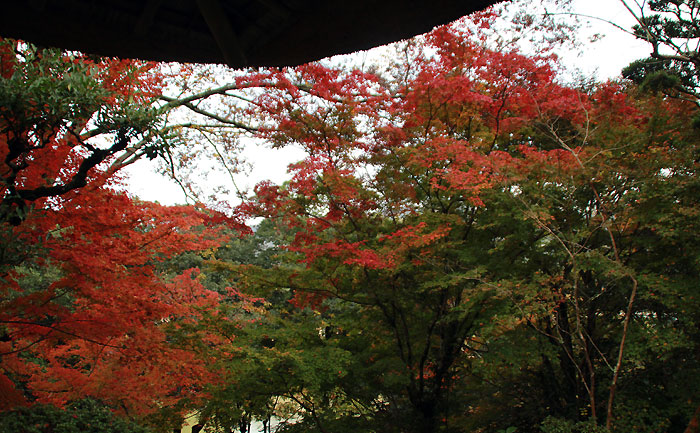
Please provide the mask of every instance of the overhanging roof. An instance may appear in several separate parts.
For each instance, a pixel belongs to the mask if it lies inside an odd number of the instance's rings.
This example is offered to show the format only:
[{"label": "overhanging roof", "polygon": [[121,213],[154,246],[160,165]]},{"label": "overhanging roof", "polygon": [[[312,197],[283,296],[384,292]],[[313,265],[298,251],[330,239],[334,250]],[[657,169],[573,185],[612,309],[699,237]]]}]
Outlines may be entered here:
[{"label": "overhanging roof", "polygon": [[496,0],[152,0],[16,0],[4,2],[0,14],[0,36],[21,39],[40,45],[53,46],[101,55],[162,61],[225,63],[233,67],[295,65],[337,54],[349,53],[406,38],[429,31],[434,26],[448,22],[497,2]]}]

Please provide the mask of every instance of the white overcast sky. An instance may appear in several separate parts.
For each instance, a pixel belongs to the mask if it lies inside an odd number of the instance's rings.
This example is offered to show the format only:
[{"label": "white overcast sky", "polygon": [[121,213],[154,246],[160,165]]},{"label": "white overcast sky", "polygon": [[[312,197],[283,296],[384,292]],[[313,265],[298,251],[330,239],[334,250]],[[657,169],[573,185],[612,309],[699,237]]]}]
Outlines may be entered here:
[{"label": "white overcast sky", "polygon": [[[561,59],[567,66],[579,68],[586,76],[595,75],[600,81],[618,76],[622,68],[633,60],[647,56],[650,52],[648,47],[622,31],[600,20],[590,20],[590,27],[584,30],[581,40],[587,40],[587,35],[598,34],[606,35],[594,43],[586,44],[577,52],[563,53]],[[293,149],[277,149],[273,150],[260,146],[251,145],[245,149],[243,156],[253,165],[252,171],[246,175],[240,175],[236,182],[243,189],[254,186],[257,182],[268,179],[278,183],[287,179],[286,168],[289,163],[300,158],[300,151]],[[185,196],[174,182],[156,173],[156,162],[141,161],[128,168],[129,182],[128,191],[140,199],[159,202],[163,204],[176,204],[185,202]],[[619,0],[574,0],[574,11],[580,14],[593,16],[617,23],[627,28],[631,27],[634,22]]]}]

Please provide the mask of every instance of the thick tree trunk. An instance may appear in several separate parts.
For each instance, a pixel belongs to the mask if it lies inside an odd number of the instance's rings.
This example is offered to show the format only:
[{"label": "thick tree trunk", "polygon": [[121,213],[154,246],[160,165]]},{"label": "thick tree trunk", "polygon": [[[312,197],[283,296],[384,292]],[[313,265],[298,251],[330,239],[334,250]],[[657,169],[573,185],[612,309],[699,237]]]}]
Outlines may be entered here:
[{"label": "thick tree trunk", "polygon": [[687,427],[684,432],[685,433],[700,433],[700,427],[698,419],[700,416],[700,405],[696,410]]},{"label": "thick tree trunk", "polygon": [[424,412],[422,410],[421,415],[420,424],[417,429],[416,428],[417,433],[434,433],[437,431],[438,425],[436,416],[433,410],[428,410]]}]

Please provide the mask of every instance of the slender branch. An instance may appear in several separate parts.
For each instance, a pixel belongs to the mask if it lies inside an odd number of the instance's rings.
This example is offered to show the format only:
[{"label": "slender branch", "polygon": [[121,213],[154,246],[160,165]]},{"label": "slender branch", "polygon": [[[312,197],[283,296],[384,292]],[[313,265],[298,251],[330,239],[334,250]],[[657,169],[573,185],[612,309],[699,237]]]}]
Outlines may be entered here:
[{"label": "slender branch", "polygon": [[249,132],[256,132],[260,129],[231,119],[226,118],[198,107],[190,102],[185,102],[169,97],[165,96],[161,96],[161,100],[162,99],[169,102],[177,103],[178,106],[184,106],[194,112],[218,121],[224,124],[232,125],[238,128],[245,130]]},{"label": "slender branch", "polygon": [[548,16],[554,16],[561,15],[581,17],[595,20],[603,22],[612,26],[630,35],[635,36],[635,34],[626,28],[610,20],[596,16],[581,13],[571,12],[562,12],[552,13],[548,12],[543,15]]},{"label": "slender branch", "polygon": [[622,365],[625,345],[628,334],[629,325],[631,320],[634,301],[636,296],[638,285],[637,279],[630,275],[633,285],[626,311],[623,326],[623,330],[619,347],[617,362],[615,368],[612,381],[609,390],[609,395],[607,405],[606,429],[612,432],[613,412],[613,403],[616,391],[618,380]]},{"label": "slender branch", "polygon": [[80,339],[97,345],[109,347],[117,349],[122,349],[122,347],[112,345],[95,340],[69,331],[64,330],[48,324],[44,324],[37,322],[28,321],[12,320],[0,320],[0,323],[10,324],[17,325],[28,325],[37,326],[49,329],[56,332],[75,337]]}]

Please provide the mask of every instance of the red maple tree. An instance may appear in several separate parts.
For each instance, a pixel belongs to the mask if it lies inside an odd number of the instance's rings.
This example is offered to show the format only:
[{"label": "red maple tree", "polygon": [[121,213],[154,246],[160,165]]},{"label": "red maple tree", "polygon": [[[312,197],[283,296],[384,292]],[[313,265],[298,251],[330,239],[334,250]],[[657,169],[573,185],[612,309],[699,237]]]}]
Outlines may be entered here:
[{"label": "red maple tree", "polygon": [[54,50],[40,50],[20,42],[2,41],[0,48],[0,73],[3,79],[0,127],[0,204],[2,245],[0,252],[0,410],[37,401],[59,404],[89,395],[131,414],[143,414],[188,398],[214,378],[197,352],[171,344],[166,330],[193,322],[203,314],[214,314],[220,295],[203,287],[194,268],[172,276],[164,261],[186,252],[200,252],[216,247],[226,240],[218,228],[227,218],[188,206],[168,207],[131,199],[123,190],[117,170],[133,141],[148,141],[149,127],[157,121],[148,105],[159,92],[160,80],[152,65],[141,62],[70,55]]},{"label": "red maple tree", "polygon": [[[639,234],[652,229],[640,197],[653,196],[651,184],[690,189],[695,164],[690,149],[696,141],[682,112],[689,105],[638,94],[621,84],[604,83],[587,90],[566,86],[557,79],[555,57],[525,56],[516,51],[491,49],[474,36],[465,22],[436,29],[422,41],[406,44],[399,60],[380,75],[308,65],[270,75],[275,84],[255,100],[251,115],[262,112],[265,123],[258,133],[276,146],[297,145],[306,150],[306,158],[290,166],[291,179],[284,185],[258,184],[255,197],[238,207],[243,214],[271,218],[291,235],[285,247],[291,254],[272,276],[251,272],[261,286],[290,288],[295,306],[325,310],[349,303],[365,323],[343,324],[350,338],[350,328],[379,348],[364,366],[370,372],[379,361],[395,367],[382,373],[397,378],[376,387],[376,404],[396,401],[398,417],[386,424],[405,426],[405,431],[436,431],[449,420],[449,401],[456,382],[472,383],[467,373],[500,337],[537,331],[551,339],[542,343],[557,353],[531,369],[539,375],[547,362],[559,364],[570,388],[552,387],[562,411],[584,407],[591,419],[615,420],[616,389],[630,355],[628,339],[639,297],[638,275],[650,272],[643,260],[638,263]],[[555,338],[581,328],[583,322],[592,329],[567,339]],[[599,317],[607,317],[606,326],[595,327]],[[383,416],[393,416],[391,402]],[[642,312],[639,321],[656,313]]]}]

